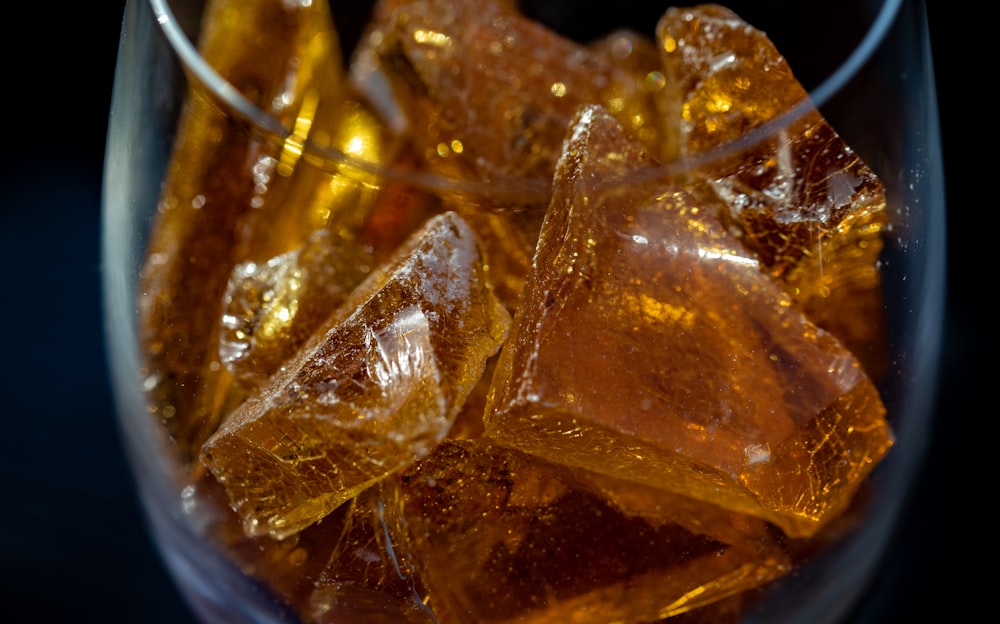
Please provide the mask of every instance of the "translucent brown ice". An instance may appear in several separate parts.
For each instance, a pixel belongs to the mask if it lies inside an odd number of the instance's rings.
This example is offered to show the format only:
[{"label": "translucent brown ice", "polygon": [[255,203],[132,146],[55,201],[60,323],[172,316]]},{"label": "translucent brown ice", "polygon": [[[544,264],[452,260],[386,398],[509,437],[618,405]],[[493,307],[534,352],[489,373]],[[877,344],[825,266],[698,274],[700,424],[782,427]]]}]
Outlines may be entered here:
[{"label": "translucent brown ice", "polygon": [[303,624],[433,624],[434,620],[420,598],[423,593],[409,567],[406,549],[400,543],[399,515],[385,511],[395,505],[391,494],[386,496],[379,484],[369,488],[316,523],[280,541],[269,536],[246,536],[241,523],[229,507],[225,490],[209,475],[201,474],[185,486],[183,498],[185,514],[207,530],[208,537],[246,574],[253,575],[263,588],[298,614]]},{"label": "translucent brown ice", "polygon": [[888,450],[893,439],[878,392],[853,355],[835,337],[816,326],[793,306],[787,294],[761,270],[759,259],[681,188],[665,182],[634,183],[656,165],[605,110],[589,105],[575,119],[555,175],[553,196],[511,334],[501,353],[486,415],[486,432],[493,440],[555,462],[669,490],[772,521],[791,536],[808,537],[846,508],[859,485]]},{"label": "translucent brown ice", "polygon": [[677,135],[680,119],[667,109],[669,101],[665,99],[666,78],[664,74],[658,45],[653,38],[631,29],[619,28],[588,44],[588,48],[595,53],[603,56],[633,76],[639,88],[638,93],[632,93],[631,97],[641,97],[644,101],[642,108],[656,113],[642,119],[633,130],[637,138],[656,159],[669,160],[668,147],[669,138]]},{"label": "translucent brown ice", "polygon": [[219,347],[220,360],[240,383],[252,390],[262,385],[335,309],[340,306],[373,268],[376,261],[373,253],[356,239],[343,238],[324,228],[314,233],[303,247],[278,255],[265,262],[244,261],[237,265],[231,274],[223,301]]},{"label": "translucent brown ice", "polygon": [[[453,624],[501,622],[643,623],[682,613],[757,586],[787,571],[785,560],[764,522],[647,488],[638,495],[651,515],[624,512],[565,468],[483,440],[446,441],[399,477],[399,505],[408,536],[407,559],[427,590],[427,603],[441,621]],[[626,491],[644,488],[626,483],[619,486]]]},{"label": "translucent brown ice", "polygon": [[[380,484],[367,489],[356,498],[339,508],[331,518],[339,527],[339,534],[332,540],[333,548],[319,573],[308,584],[311,590],[302,610],[304,620],[308,622],[338,624],[346,623],[369,624],[437,624],[441,622],[425,603],[426,591],[413,568],[405,528],[405,519],[398,511],[398,496],[396,487],[384,487]],[[308,534],[313,530],[311,526],[304,534]]]},{"label": "translucent brown ice", "polygon": [[516,308],[530,267],[541,219],[536,215],[523,212],[501,214],[458,199],[447,204],[468,222],[482,242],[488,261],[488,269],[498,295],[512,314]]},{"label": "translucent brown ice", "polygon": [[369,276],[258,394],[245,401],[202,447],[201,459],[225,489],[249,536],[265,534],[281,539],[315,522],[369,486],[426,454],[447,434],[458,412],[506,335],[511,318],[486,279],[478,241],[466,223],[450,211],[431,219],[400,248],[392,261]]},{"label": "translucent brown ice", "polygon": [[560,35],[516,11],[516,2],[489,0],[385,0],[377,4],[373,21],[355,57],[364,59],[367,71],[355,73],[355,81],[368,93],[387,83],[372,99],[384,101],[387,89],[413,140],[431,170],[461,178],[494,182],[504,179],[516,186],[491,188],[491,194],[528,189],[542,194],[547,188],[567,125],[577,107],[588,102],[601,103],[637,131],[646,127],[655,135],[655,112],[639,79],[610,59]]},{"label": "translucent brown ice", "polygon": [[762,268],[782,282],[795,303],[821,326],[838,336],[860,359],[869,373],[881,379],[887,365],[879,264],[887,218],[885,190],[880,179],[823,118],[785,60],[765,33],[748,24],[732,11],[719,5],[706,4],[688,8],[671,8],[659,19],[657,34],[666,82],[661,99],[680,121],[673,136],[666,133],[668,153],[686,160],[745,137],[748,133],[800,106],[804,114],[762,141],[705,162],[696,169],[700,199],[721,207],[721,216],[762,261]]},{"label": "translucent brown ice", "polygon": [[[183,108],[138,288],[140,295],[140,339],[148,358],[146,387],[151,388],[151,402],[176,443],[184,462],[195,459],[200,444],[214,431],[223,414],[242,398],[218,357],[219,311],[230,274],[238,261],[267,259],[300,246],[330,210],[328,176],[302,164],[302,143],[307,136],[320,141],[351,132],[356,115],[345,114],[347,97],[337,38],[326,1],[292,2],[212,0],[206,6],[198,42],[200,52],[216,71],[259,108],[293,131],[285,138],[250,133],[240,120],[225,115],[204,88],[193,82]],[[275,214],[297,217],[278,221]]]}]

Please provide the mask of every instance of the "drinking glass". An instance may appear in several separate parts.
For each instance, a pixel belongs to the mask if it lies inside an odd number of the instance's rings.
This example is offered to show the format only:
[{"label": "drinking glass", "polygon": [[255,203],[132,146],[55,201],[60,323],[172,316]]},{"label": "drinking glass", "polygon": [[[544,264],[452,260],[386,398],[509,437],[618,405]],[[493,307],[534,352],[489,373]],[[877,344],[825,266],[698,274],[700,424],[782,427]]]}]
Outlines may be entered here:
[{"label": "drinking glass", "polygon": [[[896,0],[844,0],[804,3],[776,0],[732,3],[727,6],[770,37],[809,94],[810,103],[791,108],[767,124],[701,155],[664,160],[655,175],[678,180],[780,135],[814,107],[883,182],[888,216],[880,261],[887,367],[877,386],[895,437],[895,443],[864,483],[849,514],[853,521],[790,571],[754,591],[738,619],[742,622],[838,622],[848,615],[876,573],[928,445],[942,325],[945,226],[942,160],[928,31],[923,2]],[[528,175],[483,179],[372,162],[302,136],[300,130],[257,107],[201,57],[196,46],[205,2],[196,0],[130,0],[124,15],[110,120],[103,192],[103,281],[110,363],[122,436],[150,533],[176,582],[195,613],[206,621],[287,622],[311,619],[294,600],[273,590],[270,580],[220,547],[216,517],[232,512],[193,483],[190,465],[169,436],[162,411],[150,403],[149,390],[155,385],[141,338],[140,280],[186,97],[196,92],[235,130],[262,143],[286,144],[298,136],[305,166],[328,172],[351,172],[369,188],[391,187],[401,196],[427,194],[485,203],[530,202],[549,193],[552,179]],[[524,2],[524,10],[568,38],[585,43],[624,27],[648,35],[665,8],[627,0],[601,9],[557,2]],[[370,4],[331,3],[345,57],[361,39]],[[355,621],[347,604],[327,610],[324,621]],[[613,180],[608,183],[626,186],[645,181]],[[305,576],[300,586],[317,580]]]}]

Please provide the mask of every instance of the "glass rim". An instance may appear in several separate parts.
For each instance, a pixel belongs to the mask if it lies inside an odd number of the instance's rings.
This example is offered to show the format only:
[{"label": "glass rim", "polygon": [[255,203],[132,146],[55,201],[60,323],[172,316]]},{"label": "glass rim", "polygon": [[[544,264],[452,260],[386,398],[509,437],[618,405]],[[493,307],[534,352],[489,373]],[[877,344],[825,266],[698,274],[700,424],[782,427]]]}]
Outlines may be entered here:
[{"label": "glass rim", "polygon": [[[774,118],[757,126],[735,139],[694,155],[684,155],[670,162],[663,162],[643,173],[629,172],[626,178],[606,181],[610,187],[618,181],[632,184],[644,179],[667,179],[750,148],[824,105],[858,74],[879,47],[894,23],[904,0],[883,0],[861,39],[846,58],[800,102]],[[408,170],[365,161],[330,146],[318,144],[307,138],[302,143],[303,157],[315,164],[342,172],[346,169],[368,176],[377,176],[444,193],[452,192],[466,196],[488,197],[493,201],[520,203],[526,199],[548,197],[552,179],[496,176],[489,180],[478,180],[454,177],[429,172]],[[203,58],[174,15],[169,0],[147,0],[156,22],[184,69],[206,88],[214,98],[254,128],[282,142],[293,135],[293,130],[254,104],[220,74]]]}]

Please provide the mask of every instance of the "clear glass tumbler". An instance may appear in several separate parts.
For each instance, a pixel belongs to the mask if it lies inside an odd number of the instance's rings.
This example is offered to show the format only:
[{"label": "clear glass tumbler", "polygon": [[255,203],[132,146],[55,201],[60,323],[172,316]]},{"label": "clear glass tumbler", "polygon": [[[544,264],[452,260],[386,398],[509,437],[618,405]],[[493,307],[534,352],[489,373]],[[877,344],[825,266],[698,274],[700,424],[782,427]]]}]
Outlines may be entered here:
[{"label": "clear glass tumbler", "polygon": [[[626,0],[598,9],[570,2],[435,0],[330,4],[302,1],[131,0],[124,13],[104,177],[103,257],[107,336],[120,427],[151,534],[191,609],[207,622],[626,621],[839,622],[846,617],[876,573],[928,443],[942,325],[945,226],[942,158],[924,2],[899,0],[757,1],[674,9]],[[279,440],[335,416],[314,416],[322,403],[343,405],[361,425],[335,424],[336,434],[308,432],[292,444]],[[442,301],[479,310],[460,322],[442,319]],[[441,281],[406,281],[413,271],[448,273]],[[363,390],[347,399],[345,378]]]}]

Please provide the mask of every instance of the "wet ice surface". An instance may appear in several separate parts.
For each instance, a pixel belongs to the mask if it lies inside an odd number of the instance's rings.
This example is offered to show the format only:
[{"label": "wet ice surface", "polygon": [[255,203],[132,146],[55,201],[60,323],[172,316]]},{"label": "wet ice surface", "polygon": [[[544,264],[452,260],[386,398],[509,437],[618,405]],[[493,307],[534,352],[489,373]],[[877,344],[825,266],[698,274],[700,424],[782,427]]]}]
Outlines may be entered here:
[{"label": "wet ice surface", "polygon": [[372,484],[428,453],[447,433],[464,402],[506,335],[510,317],[485,280],[477,238],[455,213],[445,213],[430,220],[388,264],[372,274],[260,391],[241,405],[203,447],[202,460],[225,487],[249,535],[287,536],[317,521]]}]

